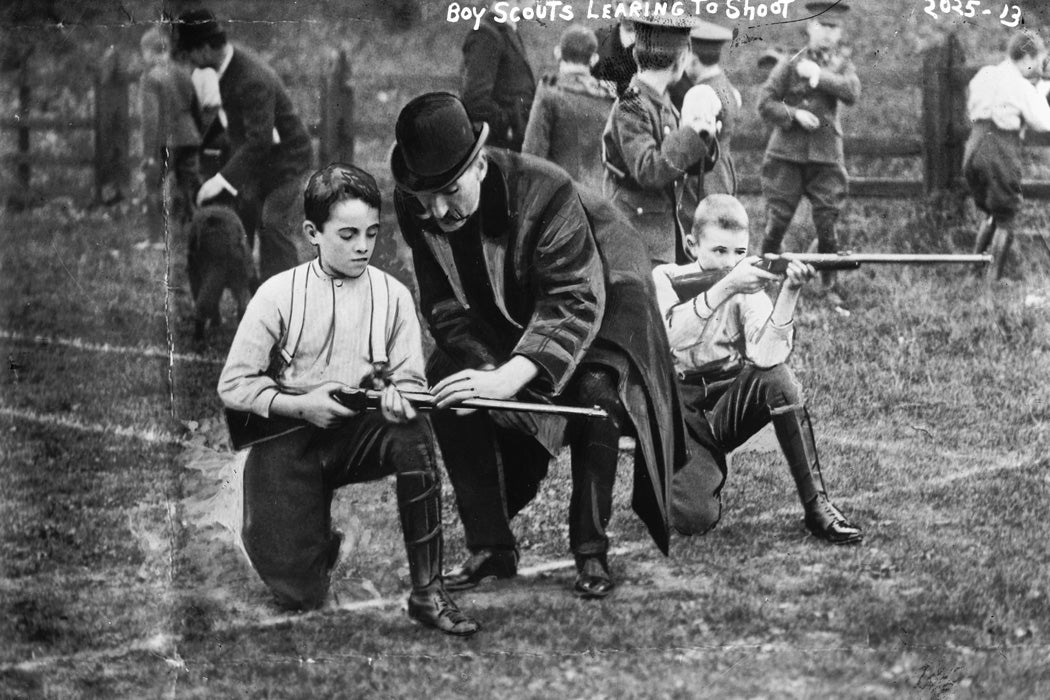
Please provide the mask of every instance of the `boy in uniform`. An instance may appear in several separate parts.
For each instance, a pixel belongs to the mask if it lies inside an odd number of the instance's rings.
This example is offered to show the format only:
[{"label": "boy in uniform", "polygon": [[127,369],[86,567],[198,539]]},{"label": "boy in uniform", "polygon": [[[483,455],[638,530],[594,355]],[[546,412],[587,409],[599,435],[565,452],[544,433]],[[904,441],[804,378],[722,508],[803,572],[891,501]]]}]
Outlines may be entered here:
[{"label": "boy in uniform", "polygon": [[1007,46],[1005,59],[998,65],[982,67],[970,82],[967,109],[972,128],[964,150],[963,170],[976,204],[987,217],[978,232],[974,253],[983,253],[991,244],[994,258],[988,276],[1001,277],[1013,236],[1012,221],[1021,205],[1022,141],[1025,130],[1050,131],[1050,106],[1047,101],[1047,92],[1050,82],[1041,82],[1038,88],[1031,83],[1041,77],[1046,54],[1044,43],[1037,34],[1022,30],[1012,35]]},{"label": "boy in uniform", "polygon": [[[707,510],[705,467],[713,457],[725,473],[725,455],[744,443],[767,423],[772,422],[805,510],[805,526],[814,536],[837,545],[860,542],[863,534],[828,499],[816,450],[813,432],[800,385],[785,363],[791,351],[794,333],[793,316],[801,288],[815,273],[812,267],[792,260],[774,304],[763,289],[778,276],[754,266],[760,258],[747,255],[749,236],[747,214],[740,202],[730,195],[712,194],[699,204],[687,246],[696,263],[659,266],[653,271],[658,303],[664,319],[679,379],[689,436],[692,440],[692,461],[673,475],[671,521],[681,534],[699,534],[712,526]],[[674,281],[685,273],[721,269],[728,273],[705,292],[680,300]]]},{"label": "boy in uniform", "polygon": [[[441,573],[442,557],[441,507],[435,443],[431,427],[400,394],[399,390],[425,390],[420,329],[410,291],[392,277],[368,265],[379,230],[380,194],[373,176],[355,167],[333,164],[311,176],[306,188],[304,234],[317,249],[317,258],[271,277],[259,289],[242,318],[217,388],[226,407],[260,415],[301,419],[307,426],[253,445],[245,465],[243,544],[254,566],[283,608],[314,609],[323,605],[342,537],[331,528],[330,507],[333,490],[349,483],[380,479],[396,472],[398,506],[408,556],[412,590],[407,604],[410,618],[453,635],[470,635],[478,630],[477,622],[462,614],[444,589]],[[341,388],[383,385],[380,412],[354,412],[332,397]]]},{"label": "boy in uniform", "polygon": [[624,92],[614,104],[603,133],[604,193],[625,212],[644,239],[652,265],[686,261],[683,243],[684,230],[677,213],[683,179],[690,170],[704,172],[710,169],[717,156],[715,113],[683,123],[668,94],[668,87],[682,77],[689,53],[689,30],[698,21],[693,17],[661,16],[635,18],[636,38],[634,53],[639,69]]},{"label": "boy in uniform", "polygon": [[[762,86],[759,107],[760,115],[775,127],[765,153],[761,175],[763,194],[767,202],[767,223],[761,253],[780,253],[783,239],[803,194],[810,199],[820,254],[837,252],[836,224],[847,193],[848,185],[838,104],[853,105],[860,96],[860,82],[848,54],[840,47],[844,19],[849,7],[843,2],[807,2],[806,9],[817,15],[805,24],[808,42],[804,50],[780,61]],[[832,306],[843,307],[844,303],[833,271],[821,272],[826,299]]]},{"label": "boy in uniform", "polygon": [[596,189],[600,188],[603,169],[601,157],[601,134],[615,96],[606,85],[590,74],[590,69],[596,60],[597,40],[593,31],[580,25],[572,25],[562,35],[555,52],[560,64],[557,75],[545,76],[529,117],[521,152],[538,156],[559,165],[577,182]]}]

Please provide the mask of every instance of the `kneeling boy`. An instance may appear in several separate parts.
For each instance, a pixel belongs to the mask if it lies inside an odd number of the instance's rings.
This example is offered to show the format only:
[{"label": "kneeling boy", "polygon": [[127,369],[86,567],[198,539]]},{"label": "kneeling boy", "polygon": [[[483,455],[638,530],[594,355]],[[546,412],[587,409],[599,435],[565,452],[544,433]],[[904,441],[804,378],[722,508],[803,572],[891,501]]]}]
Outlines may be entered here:
[{"label": "kneeling boy", "polygon": [[[461,613],[443,587],[440,487],[433,434],[429,423],[415,412],[398,390],[425,390],[420,329],[410,291],[391,277],[368,265],[379,230],[381,196],[373,176],[355,167],[334,164],[312,175],[306,188],[304,233],[317,249],[317,258],[272,277],[263,284],[249,304],[237,332],[219,382],[218,392],[227,407],[261,415],[300,418],[308,426],[252,446],[245,465],[243,542],[253,565],[283,607],[309,610],[323,605],[342,537],[331,528],[330,508],[333,490],[349,483],[375,480],[396,472],[398,507],[407,550],[412,587],[407,610],[412,619],[456,636],[476,633],[479,624]],[[332,398],[333,391],[366,385],[384,385],[380,412],[354,412]]]},{"label": "kneeling boy", "polygon": [[[771,421],[805,507],[805,526],[815,536],[835,544],[851,544],[861,541],[862,533],[829,501],[821,473],[812,429],[800,386],[785,363],[792,349],[794,311],[802,286],[816,274],[810,266],[792,261],[774,305],[763,289],[779,277],[755,266],[762,258],[747,255],[749,241],[748,216],[740,202],[728,194],[711,194],[696,209],[692,232],[686,238],[687,249],[696,262],[684,265],[662,265],[653,270],[659,306],[666,325],[678,375],[694,460],[713,458],[725,469],[725,454],[740,446]],[[711,519],[693,505],[703,489],[696,489],[692,462],[676,473],[672,485],[672,522],[682,534],[695,534],[711,527]],[[679,275],[703,270],[724,270],[727,274],[701,295],[680,300],[673,285]]]}]

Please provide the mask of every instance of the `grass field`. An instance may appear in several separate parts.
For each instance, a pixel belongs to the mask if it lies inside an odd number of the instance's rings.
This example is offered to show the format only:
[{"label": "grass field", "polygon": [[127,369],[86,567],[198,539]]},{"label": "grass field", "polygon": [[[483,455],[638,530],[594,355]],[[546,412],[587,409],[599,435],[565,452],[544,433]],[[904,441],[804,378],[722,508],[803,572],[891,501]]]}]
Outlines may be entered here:
[{"label": "grass field", "polygon": [[[867,529],[862,547],[827,548],[806,537],[788,473],[764,439],[734,458],[722,524],[706,538],[675,539],[670,559],[656,553],[630,510],[626,461],[618,484],[612,565],[621,588],[604,603],[580,603],[571,597],[572,566],[547,566],[566,557],[567,463],[559,458],[538,499],[516,520],[528,576],[459,596],[486,628],[471,641],[450,640],[411,625],[399,608],[407,580],[390,482],[344,490],[336,504],[337,522],[349,535],[330,610],[302,617],[280,617],[234,543],[236,458],[227,449],[213,389],[231,327],[207,349],[189,347],[188,300],[174,294],[166,317],[162,253],[131,250],[141,222],[128,212],[88,213],[53,207],[2,219],[2,344],[9,365],[0,382],[0,499],[0,697],[391,697],[423,692],[435,697],[1046,697],[1050,692],[1050,529],[1044,516],[1050,493],[1048,438],[1050,342],[1046,310],[1024,297],[1048,294],[1050,258],[1025,238],[1012,279],[988,291],[959,270],[866,269],[849,276],[855,312],[845,319],[804,300],[793,366],[806,385],[833,497]],[[933,232],[918,205],[853,201],[845,225],[858,250],[963,248],[970,233],[962,226]],[[452,508],[445,509],[449,559],[462,554],[462,537]],[[1046,225],[1033,207],[1022,224],[1031,231]],[[748,202],[760,226],[757,200]]]},{"label": "grass field", "polygon": [[[304,616],[280,616],[236,545],[238,456],[229,451],[214,389],[233,323],[203,349],[190,346],[190,303],[180,288],[181,256],[172,259],[172,294],[166,294],[164,254],[131,248],[144,237],[141,218],[130,208],[88,212],[58,203],[23,214],[0,212],[0,347],[6,360],[0,391],[0,697],[295,697],[1050,698],[1050,281],[1050,252],[1030,235],[1019,240],[1009,279],[989,290],[960,269],[868,268],[846,275],[854,313],[842,318],[804,297],[792,365],[806,387],[831,496],[866,529],[864,545],[846,550],[823,546],[805,536],[791,478],[766,433],[733,457],[722,523],[705,538],[674,539],[669,559],[657,553],[629,508],[630,466],[622,463],[612,527],[617,592],[604,602],[580,603],[569,594],[575,572],[567,558],[568,463],[563,454],[536,499],[516,521],[526,575],[458,597],[485,626],[471,641],[453,640],[411,625],[400,608],[408,584],[391,482],[344,489],[337,498],[334,519],[347,536],[329,609]],[[228,2],[230,17],[274,19],[236,24],[237,32],[284,68],[316,75],[330,46],[352,47],[360,108],[390,121],[408,95],[368,90],[374,74],[454,70],[463,31],[433,28],[440,2],[425,2],[431,28],[393,37],[331,0],[311,4],[312,12],[260,1]],[[898,73],[913,69],[917,48],[949,28],[960,30],[969,57],[989,57],[1005,32],[988,24],[949,25],[922,19],[923,1],[885,0],[865,7],[873,14],[853,42],[866,96],[845,118],[847,132],[881,136],[916,132],[917,90],[898,91]],[[860,251],[967,252],[975,221],[969,203],[949,217],[930,217],[921,203],[851,200],[842,225],[846,245]],[[39,32],[40,51],[61,33],[67,52],[54,69],[87,83],[95,45],[134,46],[156,3],[132,2],[88,25]],[[408,281],[406,261],[388,211],[377,261]],[[451,565],[463,554],[462,533],[445,483],[446,550]],[[360,139],[358,157],[388,183],[384,162],[389,140]],[[538,74],[551,69],[555,31],[532,33],[529,46]],[[1018,225],[1027,234],[1050,228],[1046,205],[1030,202]],[[917,163],[850,163],[852,172],[894,177]],[[731,49],[726,65],[736,72],[750,69],[758,43]],[[763,42],[791,45],[797,29],[787,25],[764,33]],[[764,224],[759,200],[748,200],[756,232]],[[1045,151],[1029,163],[1045,167]]]}]

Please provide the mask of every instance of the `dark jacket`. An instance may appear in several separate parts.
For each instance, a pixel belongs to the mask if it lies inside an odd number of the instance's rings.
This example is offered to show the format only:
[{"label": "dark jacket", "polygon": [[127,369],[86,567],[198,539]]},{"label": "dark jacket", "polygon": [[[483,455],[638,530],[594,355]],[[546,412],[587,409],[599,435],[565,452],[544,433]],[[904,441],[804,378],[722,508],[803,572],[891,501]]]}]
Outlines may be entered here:
[{"label": "dark jacket", "polygon": [[490,129],[489,145],[520,150],[536,89],[536,84],[519,32],[505,23],[496,22],[491,12],[484,15],[478,29],[469,32],[463,46],[462,87],[462,100],[472,122],[488,122]]},{"label": "dark jacket", "polygon": [[[829,52],[807,51],[799,57],[782,59],[772,71],[760,91],[759,112],[764,119],[775,126],[766,151],[767,156],[798,163],[844,163],[842,131],[839,116],[839,102],[850,106],[859,99],[861,86],[854,67],[847,53],[840,50]],[[810,87],[809,81],[799,76],[796,71],[797,62],[804,58],[814,60],[821,66],[820,79],[816,88]],[[810,111],[820,119],[820,127],[809,133],[794,121],[794,111],[800,108]]]},{"label": "dark jacket", "polygon": [[[277,74],[254,53],[236,44],[231,61],[219,81],[221,101],[228,119],[227,133],[231,147],[231,156],[219,172],[238,191],[247,185],[257,187],[260,196],[309,169],[312,164],[312,145],[309,134],[296,112],[291,99]],[[280,142],[275,144],[275,128]]]},{"label": "dark jacket", "polygon": [[655,264],[684,262],[683,222],[679,221],[677,210],[684,178],[688,171],[698,166],[696,172],[706,172],[717,158],[717,141],[704,138],[689,126],[679,126],[679,115],[665,95],[657,94],[653,88],[635,76],[627,90],[615,103],[603,134],[605,162],[604,193],[626,213],[646,244],[650,260]]},{"label": "dark jacket", "polygon": [[668,92],[676,109],[681,110],[685,95],[694,85],[709,85],[718,96],[722,104],[722,111],[719,117],[723,127],[718,135],[719,148],[717,161],[711,171],[703,179],[703,194],[721,193],[736,195],[737,176],[731,152],[730,143],[735,131],[735,124],[739,117],[739,93],[722,70],[715,74],[695,81],[685,75],[678,83],[670,86]]},{"label": "dark jacket", "polygon": [[576,182],[592,188],[601,188],[602,177],[601,136],[615,97],[605,85],[587,73],[563,72],[559,74],[544,76],[528,121],[521,152],[541,157],[562,167]]},{"label": "dark jacket", "polygon": [[[483,184],[480,208],[484,261],[502,318],[486,319],[468,305],[449,242],[436,226],[418,217],[419,209],[412,195],[395,191],[395,205],[402,232],[412,251],[424,317],[439,348],[462,367],[477,367],[488,362],[499,363],[518,353],[540,366],[540,375],[527,389],[544,397],[559,395],[581,362],[599,362],[619,369],[621,398],[630,416],[638,438],[633,506],[662,550],[668,551],[667,511],[669,475],[684,458],[683,427],[667,339],[655,303],[655,293],[647,258],[627,220],[597,194],[575,185],[563,171],[539,159],[490,148],[488,173]],[[484,340],[492,326],[520,329],[511,347],[497,348]]]},{"label": "dark jacket", "polygon": [[598,79],[610,81],[615,84],[617,95],[622,95],[637,71],[637,65],[632,48],[625,48],[620,40],[619,24],[597,31],[598,45],[597,52],[599,59],[592,69],[592,75]]}]

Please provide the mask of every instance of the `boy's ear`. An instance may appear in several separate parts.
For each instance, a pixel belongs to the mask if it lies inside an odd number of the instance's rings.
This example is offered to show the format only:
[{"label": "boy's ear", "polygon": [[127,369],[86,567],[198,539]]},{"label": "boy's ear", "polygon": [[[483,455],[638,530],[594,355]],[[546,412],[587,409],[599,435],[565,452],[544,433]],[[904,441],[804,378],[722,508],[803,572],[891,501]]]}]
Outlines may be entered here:
[{"label": "boy's ear", "polygon": [[562,57],[561,46],[555,46],[553,51],[556,61],[560,62]]},{"label": "boy's ear", "polygon": [[600,58],[597,52],[596,52],[591,55],[589,62],[590,68],[594,68],[598,62],[599,62]]},{"label": "boy's ear", "polygon": [[315,225],[310,220],[304,220],[303,225],[303,231],[311,244],[316,245],[316,238],[319,232]]}]

